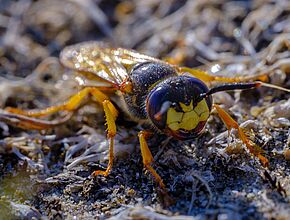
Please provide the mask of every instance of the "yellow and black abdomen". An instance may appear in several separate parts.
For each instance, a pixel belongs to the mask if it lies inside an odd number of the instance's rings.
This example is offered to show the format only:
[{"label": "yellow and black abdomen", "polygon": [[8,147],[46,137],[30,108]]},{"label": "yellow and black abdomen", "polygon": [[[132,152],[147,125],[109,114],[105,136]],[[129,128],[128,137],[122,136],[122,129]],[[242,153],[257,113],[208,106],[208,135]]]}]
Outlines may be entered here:
[{"label": "yellow and black abdomen", "polygon": [[138,64],[134,67],[129,75],[128,81],[132,84],[132,92],[129,94],[124,94],[124,97],[128,110],[133,117],[139,119],[147,119],[147,115],[145,103],[147,98],[148,94],[153,87],[160,82],[168,78],[173,76],[177,76],[175,69],[168,65],[161,63],[147,62]]}]

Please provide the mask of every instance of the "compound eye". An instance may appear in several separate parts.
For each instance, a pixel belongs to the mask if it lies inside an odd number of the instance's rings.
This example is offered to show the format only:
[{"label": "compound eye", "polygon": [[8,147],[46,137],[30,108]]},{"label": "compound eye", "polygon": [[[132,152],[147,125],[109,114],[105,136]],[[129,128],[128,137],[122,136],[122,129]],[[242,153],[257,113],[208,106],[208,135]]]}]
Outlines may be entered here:
[{"label": "compound eye", "polygon": [[161,130],[165,129],[166,125],[166,114],[165,114],[169,108],[173,103],[168,100],[165,100],[164,98],[166,94],[166,88],[159,87],[150,93],[148,96],[146,104],[146,109],[149,117],[153,123],[157,128]]}]

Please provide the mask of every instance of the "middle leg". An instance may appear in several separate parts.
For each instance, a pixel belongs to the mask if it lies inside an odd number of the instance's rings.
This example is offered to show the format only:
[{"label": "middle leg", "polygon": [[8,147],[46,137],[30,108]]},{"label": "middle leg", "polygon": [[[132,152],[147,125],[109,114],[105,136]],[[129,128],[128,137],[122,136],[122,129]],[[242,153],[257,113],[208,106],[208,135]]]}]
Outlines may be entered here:
[{"label": "middle leg", "polygon": [[104,100],[102,104],[104,109],[107,127],[107,136],[109,140],[109,162],[106,170],[104,171],[98,170],[93,172],[92,175],[96,176],[98,175],[102,175],[107,176],[112,168],[114,157],[114,138],[116,134],[116,126],[115,121],[118,114],[118,112],[117,110],[112,103],[108,100]]}]

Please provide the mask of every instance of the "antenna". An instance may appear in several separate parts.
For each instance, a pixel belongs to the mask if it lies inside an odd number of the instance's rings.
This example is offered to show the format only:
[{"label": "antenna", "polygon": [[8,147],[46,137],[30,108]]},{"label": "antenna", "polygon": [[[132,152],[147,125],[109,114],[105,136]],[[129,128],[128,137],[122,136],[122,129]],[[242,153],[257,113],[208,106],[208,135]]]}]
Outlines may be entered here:
[{"label": "antenna", "polygon": [[254,82],[246,83],[239,83],[225,84],[217,86],[212,88],[207,92],[200,95],[201,98],[203,98],[217,92],[223,91],[238,90],[243,90],[256,88],[262,86],[280,90],[290,93],[290,90],[279,86],[266,83],[258,81]]}]

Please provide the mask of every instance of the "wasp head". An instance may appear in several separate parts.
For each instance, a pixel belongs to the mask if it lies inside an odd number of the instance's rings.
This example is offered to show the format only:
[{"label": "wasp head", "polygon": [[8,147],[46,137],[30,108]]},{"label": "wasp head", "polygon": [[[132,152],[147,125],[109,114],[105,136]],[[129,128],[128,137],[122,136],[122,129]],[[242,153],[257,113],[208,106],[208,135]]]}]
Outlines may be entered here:
[{"label": "wasp head", "polygon": [[155,127],[167,135],[173,136],[178,139],[191,139],[199,135],[203,129],[209,116],[212,105],[212,96],[204,96],[209,90],[207,86],[200,80],[196,78],[188,76],[177,76],[175,77],[171,77],[157,84],[150,92],[146,101],[146,110],[149,118]]}]

